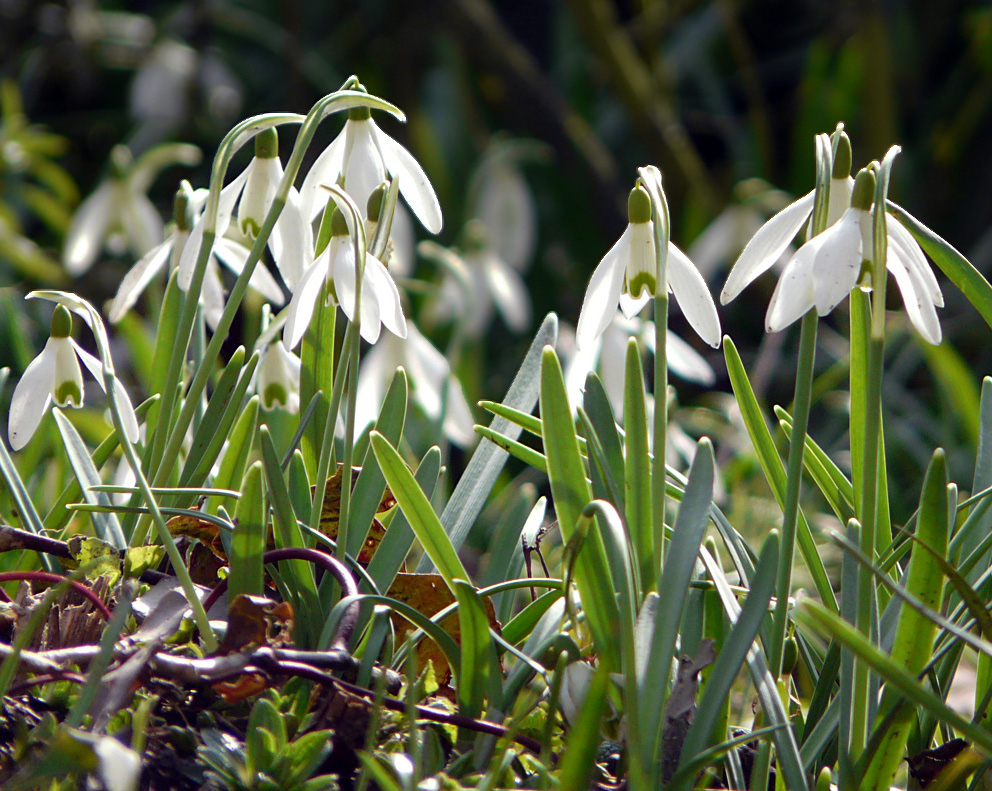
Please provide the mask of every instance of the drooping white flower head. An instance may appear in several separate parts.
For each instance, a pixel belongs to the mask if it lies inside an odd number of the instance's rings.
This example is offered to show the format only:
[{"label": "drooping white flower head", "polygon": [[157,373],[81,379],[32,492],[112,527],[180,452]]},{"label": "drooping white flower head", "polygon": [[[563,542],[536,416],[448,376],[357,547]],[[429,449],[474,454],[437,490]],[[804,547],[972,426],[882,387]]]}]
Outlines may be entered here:
[{"label": "drooping white flower head", "polygon": [[[284,171],[278,156],[278,138],[274,127],[259,131],[255,138],[255,155],[244,171],[222,190],[219,198],[214,253],[218,260],[237,274],[242,271],[249,255],[251,244],[257,236],[273,201]],[[290,289],[294,289],[312,260],[313,241],[311,224],[303,218],[298,192],[290,188],[285,205],[268,239],[268,247],[283,279]],[[183,250],[179,266],[179,285],[185,292],[191,283],[205,228],[202,213],[196,223]],[[276,304],[283,303],[282,291],[264,267],[256,266],[253,275],[254,285],[265,297]],[[235,205],[238,204],[237,221],[232,224]]]},{"label": "drooping white flower head", "polygon": [[443,223],[439,201],[423,169],[406,149],[378,128],[366,106],[350,109],[344,128],[330,145],[322,152],[309,171],[300,190],[303,215],[311,222],[326,205],[320,185],[340,183],[363,211],[373,190],[387,179],[399,178],[399,191],[413,212],[428,231],[435,234],[441,231]]},{"label": "drooping white flower head", "polygon": [[[779,332],[815,307],[819,316],[829,314],[860,281],[869,288],[870,276],[862,277],[863,271],[870,273],[873,259],[873,223],[871,209],[875,183],[874,174],[866,168],[858,174],[850,206],[837,222],[802,246],[785,267],[770,301],[766,318],[766,331]],[[943,306],[943,297],[936,279],[916,241],[897,219],[889,215],[886,222],[887,247],[886,268],[895,278],[912,324],[929,343],[938,344],[943,336],[935,308]]]},{"label": "drooping white flower head", "polygon": [[[288,310],[284,331],[284,343],[288,349],[293,349],[302,339],[312,317],[315,304],[324,284],[328,286],[327,305],[339,304],[349,320],[355,320],[356,274],[355,248],[344,215],[336,208],[329,213],[331,230],[330,240],[301,278],[294,291]],[[407,325],[397,287],[384,264],[371,254],[367,252],[362,282],[360,312],[360,335],[370,343],[376,343],[383,325],[401,338],[406,336]]]},{"label": "drooping white flower head", "polygon": [[[109,306],[108,318],[111,323],[118,323],[137,301],[141,294],[168,264],[169,271],[178,268],[191,235],[193,216],[206,200],[206,190],[194,190],[184,181],[174,199],[174,221],[167,237],[137,262],[122,280],[117,293]],[[214,329],[219,322],[224,306],[224,291],[217,262],[222,262],[237,274],[242,270],[250,251],[234,239],[223,237],[215,241],[212,257],[206,268],[200,299],[207,325]],[[267,269],[258,265],[253,272],[248,285],[273,303],[280,304],[284,301],[282,291]]]},{"label": "drooping white flower head", "polygon": [[[69,310],[61,304],[57,304],[52,316],[50,337],[41,353],[29,364],[13,393],[8,420],[8,436],[12,449],[20,450],[29,442],[53,400],[60,407],[80,408],[84,401],[84,389],[80,361],[88,368],[100,387],[104,388],[103,364],[98,359],[81,348],[71,337],[72,319]],[[120,405],[128,437],[135,441],[138,437],[138,423],[127,394],[120,381],[115,379],[115,394]]]},{"label": "drooping white flower head", "polygon": [[[809,224],[814,206],[815,191],[812,191],[777,213],[757,231],[747,244],[731,271],[721,293],[721,303],[726,304],[737,296],[744,288],[769,269],[778,261],[803,227]],[[834,161],[829,193],[827,216],[827,227],[833,226],[850,206],[854,180],[850,175],[852,159],[851,143],[846,133],[841,132],[838,138],[837,152]]]},{"label": "drooping white flower head", "polygon": [[439,420],[444,409],[442,429],[451,442],[461,447],[472,445],[476,438],[472,413],[461,385],[452,373],[447,359],[420,332],[413,323],[409,323],[406,338],[388,335],[368,351],[362,363],[359,374],[355,428],[360,431],[376,418],[389,385],[397,368],[403,367],[408,376],[412,399],[419,405],[428,418],[435,421]]},{"label": "drooping white flower head", "polygon": [[300,382],[301,361],[298,356],[286,350],[281,341],[276,340],[266,348],[259,363],[257,376],[256,391],[260,395],[262,409],[269,410],[279,408],[294,414],[298,413],[300,404],[299,386]]},{"label": "drooping white flower head", "polygon": [[151,149],[133,162],[129,150],[124,146],[116,146],[111,153],[111,174],[78,208],[67,232],[63,252],[63,264],[72,276],[79,276],[89,269],[105,246],[118,253],[129,250],[140,257],[162,241],[163,223],[156,209],[146,194],[154,179],[164,166],[175,163],[196,164],[201,154],[195,146],[171,144]]},{"label": "drooping white flower head", "polygon": [[[593,272],[583,301],[576,332],[576,340],[579,348],[591,346],[613,320],[618,303],[627,319],[637,314],[661,286],[658,282],[654,224],[651,218],[651,202],[647,192],[639,185],[631,191],[628,201],[629,224],[617,242],[607,253]],[[711,296],[701,275],[686,255],[674,243],[669,243],[667,289],[673,293],[688,322],[704,341],[714,347],[719,345],[721,336],[719,319]]]}]

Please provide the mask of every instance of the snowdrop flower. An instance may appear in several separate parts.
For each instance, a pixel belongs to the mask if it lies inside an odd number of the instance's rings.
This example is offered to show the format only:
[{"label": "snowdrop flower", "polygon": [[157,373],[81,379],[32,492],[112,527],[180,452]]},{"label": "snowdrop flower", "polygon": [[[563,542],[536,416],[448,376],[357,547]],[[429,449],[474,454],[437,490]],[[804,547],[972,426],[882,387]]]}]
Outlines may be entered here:
[{"label": "snowdrop flower", "polygon": [[[651,202],[647,192],[639,185],[631,191],[628,201],[629,224],[617,243],[610,249],[593,272],[582,304],[576,332],[576,341],[579,348],[590,347],[614,319],[617,302],[627,318],[637,314],[658,289],[654,223],[651,219]],[[719,319],[711,296],[701,275],[686,255],[673,244],[669,242],[668,259],[668,290],[673,293],[691,326],[704,341],[714,347],[719,346],[721,336]]]},{"label": "snowdrop flower", "polygon": [[467,448],[476,438],[472,413],[460,383],[453,375],[447,360],[411,323],[405,338],[387,335],[367,353],[360,368],[355,426],[358,432],[376,419],[387,389],[397,368],[402,366],[408,375],[412,398],[432,421],[440,420],[443,403],[445,412],[442,429],[447,437],[456,445]]},{"label": "snowdrop flower", "polygon": [[[287,349],[293,349],[301,341],[310,322],[316,302],[324,284],[329,288],[325,305],[340,305],[350,322],[355,320],[356,272],[355,248],[344,215],[335,207],[330,214],[330,240],[303,275],[294,291],[288,310],[283,338]],[[407,337],[407,324],[402,309],[399,292],[385,265],[371,253],[367,252],[362,281],[360,315],[360,335],[370,343],[376,343],[383,325],[398,337]]]},{"label": "snowdrop flower", "polygon": [[432,321],[449,321],[458,317],[462,321],[458,330],[476,339],[485,332],[497,311],[512,331],[519,333],[527,330],[531,323],[532,309],[528,290],[521,275],[531,260],[536,244],[537,227],[534,200],[523,176],[504,150],[505,146],[497,146],[486,158],[479,170],[470,221],[466,224],[462,240],[460,260],[465,277],[460,278],[448,271],[435,298],[426,309]]},{"label": "snowdrop flower", "polygon": [[[573,405],[581,404],[587,375],[594,370],[598,372],[616,415],[620,417],[623,412],[626,346],[631,337],[636,338],[640,346],[653,355],[655,338],[654,323],[637,317],[628,319],[618,312],[599,338],[588,347],[576,348],[574,342],[564,344],[565,372],[566,389]],[[668,329],[666,348],[669,371],[683,379],[703,385],[712,385],[716,378],[713,369],[692,347],[672,331]]]},{"label": "snowdrop flower", "polygon": [[[174,197],[174,222],[168,236],[135,264],[122,280],[117,293],[109,308],[108,319],[113,323],[119,322],[151,282],[168,264],[170,271],[178,267],[191,235],[192,215],[206,201],[206,190],[193,191],[188,182],[184,182]],[[242,269],[250,251],[233,238],[222,237],[215,240],[212,256],[206,268],[200,299],[207,325],[214,329],[219,322],[224,306],[224,292],[217,260],[238,274]],[[284,301],[282,290],[267,269],[257,265],[248,284],[270,301],[280,304]]]},{"label": "snowdrop flower", "polygon": [[263,354],[258,367],[256,390],[260,397],[262,407],[266,410],[281,408],[293,414],[298,413],[300,404],[299,386],[300,380],[301,361],[299,357],[285,349],[281,341],[277,340],[268,346]]},{"label": "snowdrop flower", "polygon": [[[100,387],[104,388],[103,365],[98,359],[84,350],[71,338],[72,316],[65,306],[57,304],[52,316],[50,337],[41,353],[28,366],[13,393],[8,420],[8,437],[13,450],[21,450],[32,437],[53,399],[57,406],[79,408],[83,405],[84,391],[80,360],[88,368]],[[120,382],[115,379],[115,392],[123,414],[125,430],[133,442],[139,437],[137,420],[126,392]]]},{"label": "snowdrop flower", "polygon": [[322,152],[309,171],[300,190],[304,217],[312,221],[324,206],[321,184],[340,183],[357,204],[364,209],[373,190],[388,178],[399,178],[399,191],[414,213],[428,231],[435,234],[441,231],[443,223],[439,202],[423,169],[406,149],[379,129],[371,117],[371,111],[367,106],[350,109],[344,128],[330,145]]},{"label": "snowdrop flower", "polygon": [[[786,266],[772,296],[766,317],[767,332],[776,332],[786,327],[815,307],[819,316],[827,315],[859,282],[870,283],[873,246],[873,225],[871,208],[875,185],[875,175],[865,168],[858,175],[849,207],[836,223],[803,245]],[[943,299],[938,283],[918,244],[898,220],[890,216],[887,221],[887,270],[893,274],[913,325],[930,344],[940,344],[941,330],[935,307],[943,307]]]},{"label": "snowdrop flower", "polygon": [[132,162],[130,151],[124,146],[116,146],[111,153],[111,176],[100,184],[95,192],[85,199],[75,213],[66,236],[63,257],[64,266],[71,275],[79,276],[90,268],[105,245],[114,252],[123,252],[126,248],[141,256],[162,241],[164,223],[146,194],[152,182],[164,166],[176,163],[195,165],[200,159],[199,149],[190,145],[171,144],[154,148]]},{"label": "snowdrop flower", "polygon": [[[802,228],[810,222],[814,205],[815,189],[776,214],[758,230],[747,244],[731,271],[721,293],[721,304],[726,304],[737,296],[744,288],[769,269],[778,261]],[[827,228],[838,221],[850,205],[854,179],[850,176],[852,157],[850,141],[846,133],[840,132],[837,151],[834,161],[828,200]]]},{"label": "snowdrop flower", "polygon": [[[241,272],[248,257],[251,244],[257,236],[275,196],[284,171],[278,156],[278,138],[275,129],[269,127],[255,136],[255,155],[244,171],[222,190],[219,198],[214,255],[235,273]],[[311,224],[302,217],[298,193],[291,188],[284,207],[268,239],[268,247],[284,281],[291,290],[295,288],[310,262],[313,245]],[[179,263],[179,286],[188,291],[199,253],[205,227],[202,214],[190,234]],[[282,291],[263,267],[257,266],[253,274],[261,273],[257,289],[273,303],[283,304]],[[236,222],[232,224],[235,202],[238,206]]]}]

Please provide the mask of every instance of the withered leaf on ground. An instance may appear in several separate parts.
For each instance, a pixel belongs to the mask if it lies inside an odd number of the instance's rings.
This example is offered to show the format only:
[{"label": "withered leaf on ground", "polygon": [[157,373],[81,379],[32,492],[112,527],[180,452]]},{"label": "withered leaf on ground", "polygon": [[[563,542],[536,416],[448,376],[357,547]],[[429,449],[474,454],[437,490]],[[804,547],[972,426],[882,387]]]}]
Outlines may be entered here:
[{"label": "withered leaf on ground", "polygon": [[[182,537],[195,538],[210,549],[219,558],[226,561],[226,555],[220,537],[220,529],[218,525],[208,521],[189,515],[176,515],[167,520],[166,525],[173,537]],[[197,506],[190,510],[199,510]]]},{"label": "withered leaf on ground", "polygon": [[[455,601],[455,597],[439,574],[398,573],[387,592],[387,596],[409,605],[425,616],[432,617]],[[417,645],[416,653],[419,668],[426,668],[428,660],[432,662],[438,682],[443,685],[451,679],[451,672],[444,654],[434,641],[424,637]],[[457,611],[441,621],[440,626],[457,644],[461,646],[459,617]],[[398,640],[403,641],[414,628],[404,617],[394,613],[392,619]],[[489,597],[483,599],[489,625],[499,631],[499,623],[496,619],[494,607]]]},{"label": "withered leaf on ground", "polygon": [[[344,464],[339,464],[336,472],[327,480],[320,522],[320,529],[323,534],[332,539],[337,539],[343,480],[344,476]],[[385,534],[385,529],[378,519],[374,519],[358,558],[359,562],[367,565]],[[376,514],[386,513],[396,505],[396,501],[387,487],[376,509]],[[361,467],[352,467],[351,485],[354,486],[361,471]],[[316,491],[316,486],[311,486],[311,495]]]},{"label": "withered leaf on ground", "polygon": [[218,648],[217,654],[223,655],[236,652],[248,647],[253,649],[267,645],[278,646],[289,643],[294,617],[292,606],[287,602],[278,602],[264,597],[239,594],[233,598],[228,607],[228,620],[226,633]]}]

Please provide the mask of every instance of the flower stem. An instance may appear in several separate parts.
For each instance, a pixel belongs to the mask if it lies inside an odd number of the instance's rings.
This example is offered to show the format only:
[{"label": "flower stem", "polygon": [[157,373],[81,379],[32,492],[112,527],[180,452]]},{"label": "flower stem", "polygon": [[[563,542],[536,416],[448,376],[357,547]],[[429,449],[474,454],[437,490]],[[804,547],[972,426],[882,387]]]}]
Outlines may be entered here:
[{"label": "flower stem", "polygon": [[[654,404],[652,479],[652,512],[656,530],[654,568],[659,576],[663,567],[665,551],[666,484],[667,428],[668,397],[667,334],[669,303],[667,291],[654,296],[655,353],[654,376]],[[655,587],[658,581],[643,579],[644,591]]]},{"label": "flower stem", "polygon": [[773,619],[774,626],[769,654],[770,669],[776,679],[780,678],[783,649],[787,629],[788,601],[791,588],[803,469],[803,459],[809,419],[818,323],[817,311],[810,309],[802,319],[793,411],[793,424],[787,462],[787,478],[776,588],[777,599]]}]

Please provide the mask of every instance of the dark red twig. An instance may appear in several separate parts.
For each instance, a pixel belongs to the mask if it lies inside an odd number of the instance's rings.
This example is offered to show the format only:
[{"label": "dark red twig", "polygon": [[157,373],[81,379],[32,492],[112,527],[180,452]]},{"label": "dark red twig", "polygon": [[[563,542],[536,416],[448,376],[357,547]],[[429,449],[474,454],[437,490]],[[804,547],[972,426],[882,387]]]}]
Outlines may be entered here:
[{"label": "dark red twig", "polygon": [[112,615],[111,611],[97,595],[89,588],[77,581],[55,573],[42,571],[12,571],[0,573],[0,583],[11,581],[40,581],[54,583],[66,583],[74,590],[90,601],[105,619],[110,619]]},{"label": "dark red twig", "polygon": [[39,675],[11,687],[6,694],[11,697],[21,694],[31,688],[53,682],[64,681],[70,681],[81,685],[87,681],[85,675],[70,671],[64,671],[64,672]]},{"label": "dark red twig", "polygon": [[[320,566],[333,576],[341,586],[343,597],[358,595],[358,589],[354,579],[347,567],[332,555],[312,548],[284,548],[266,552],[263,556],[264,563],[273,563],[285,560],[304,560]],[[360,608],[357,602],[350,605],[342,617],[331,645],[332,649],[346,646],[357,624]],[[208,611],[227,590],[228,583],[225,578],[214,588],[203,602],[204,610]]]}]

